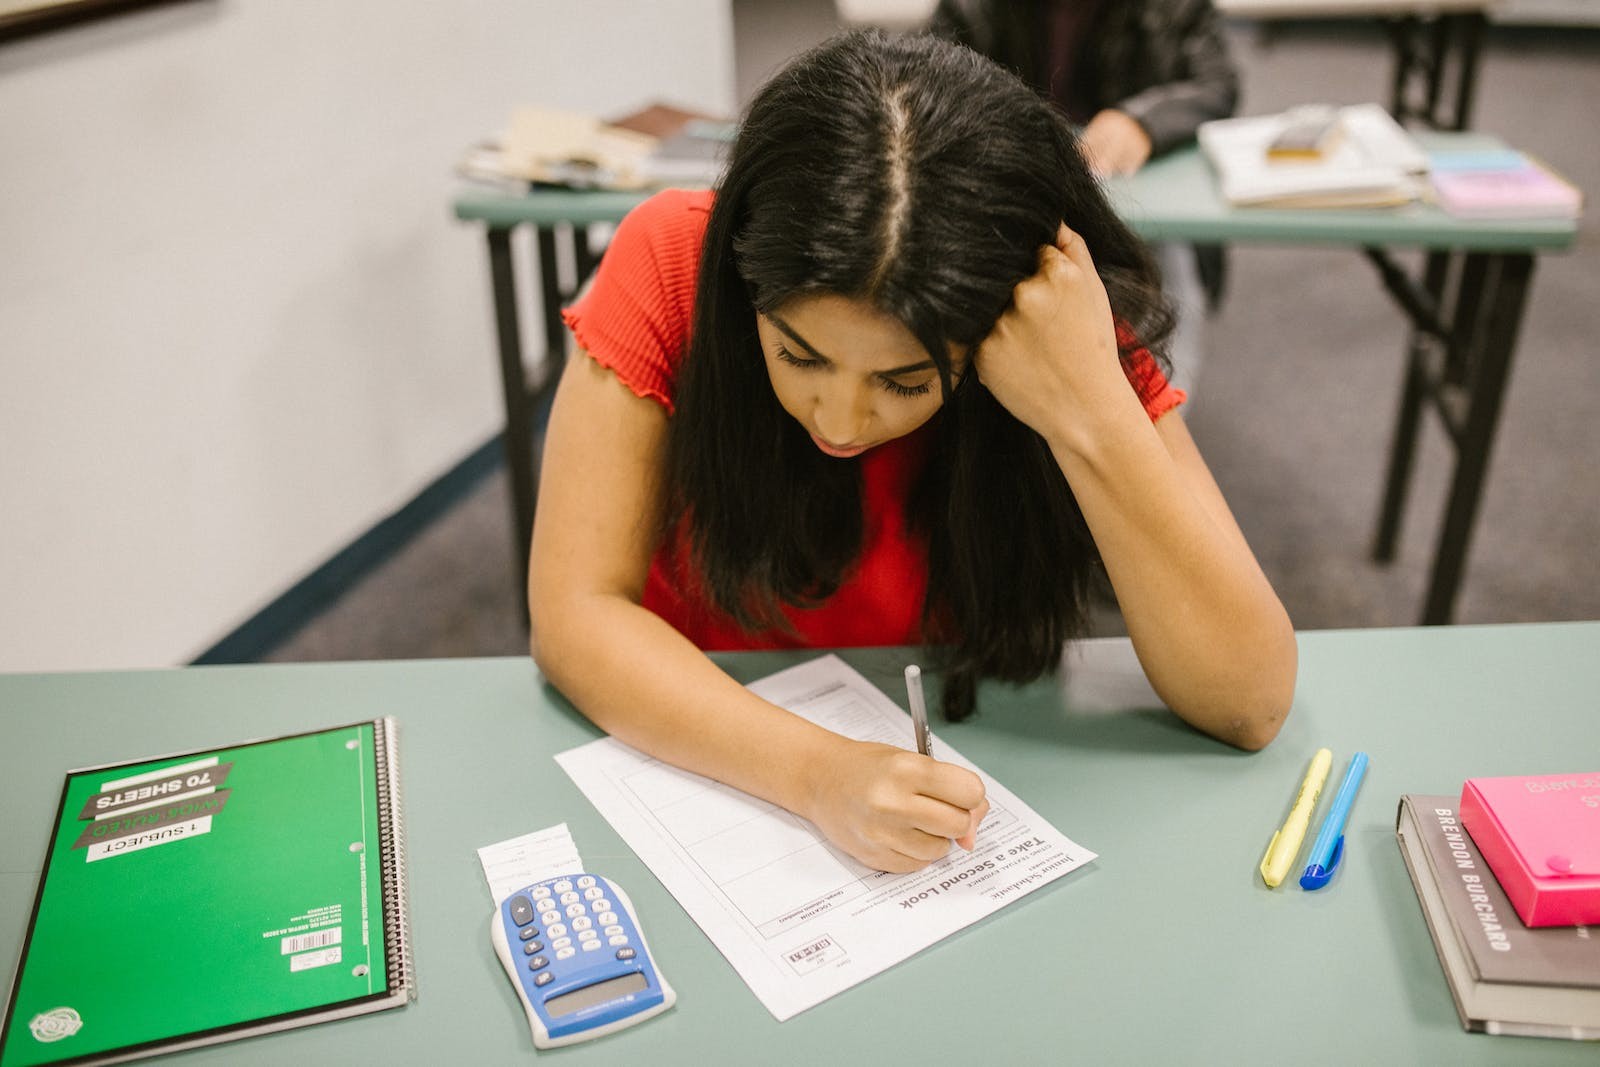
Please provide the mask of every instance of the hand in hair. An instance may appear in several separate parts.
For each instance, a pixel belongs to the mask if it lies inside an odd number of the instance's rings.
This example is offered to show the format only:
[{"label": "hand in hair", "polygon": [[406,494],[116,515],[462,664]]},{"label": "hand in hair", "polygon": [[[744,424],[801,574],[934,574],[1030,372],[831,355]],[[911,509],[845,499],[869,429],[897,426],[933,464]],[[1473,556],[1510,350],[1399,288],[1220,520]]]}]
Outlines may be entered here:
[{"label": "hand in hair", "polygon": [[969,851],[974,847],[977,828],[989,809],[981,778],[966,769],[888,745],[850,741],[838,759],[830,760],[815,778],[812,802],[804,812],[833,843],[872,868],[902,874],[925,867],[948,853],[952,840]]},{"label": "hand in hair", "polygon": [[980,380],[1010,413],[1041,435],[1052,447],[1081,452],[1095,439],[1095,427],[1108,419],[1144,418],[1142,409],[1121,367],[1114,322],[1107,295],[1084,240],[1062,223],[1053,245],[1039,249],[1036,272],[1014,287],[1012,302],[979,347],[976,364]]}]

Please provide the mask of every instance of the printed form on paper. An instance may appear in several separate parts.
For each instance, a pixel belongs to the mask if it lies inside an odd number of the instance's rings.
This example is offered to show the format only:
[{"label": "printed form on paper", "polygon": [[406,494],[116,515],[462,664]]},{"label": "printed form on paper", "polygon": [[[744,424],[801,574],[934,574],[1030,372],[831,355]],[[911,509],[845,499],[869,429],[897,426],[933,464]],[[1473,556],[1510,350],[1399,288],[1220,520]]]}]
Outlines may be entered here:
[{"label": "printed form on paper", "polygon": [[[897,875],[871,870],[830,844],[811,823],[773,804],[644,755],[609,737],[557,755],[557,762],[681,904],[780,1022],[872,976],[1096,858],[1096,854],[1072,842],[1008,790],[941,741],[938,758],[969,768],[982,777],[991,806],[971,853],[954,846],[945,858],[916,873]],[[831,654],[770,676],[747,687],[760,696],[839,734],[915,750],[910,717],[855,670]]]}]

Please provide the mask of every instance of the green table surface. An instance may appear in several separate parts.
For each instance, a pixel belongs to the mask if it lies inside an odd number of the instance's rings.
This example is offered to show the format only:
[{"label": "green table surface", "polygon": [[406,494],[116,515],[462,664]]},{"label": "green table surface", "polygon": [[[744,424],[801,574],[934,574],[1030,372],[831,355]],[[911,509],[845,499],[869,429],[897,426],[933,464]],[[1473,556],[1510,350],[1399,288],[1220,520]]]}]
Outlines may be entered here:
[{"label": "green table surface", "polygon": [[[600,736],[523,658],[191,668],[164,671],[0,676],[0,959],[17,958],[65,770],[391,714],[399,720],[418,1001],[405,1008],[185,1053],[186,1063],[520,1063],[535,1055],[523,1016],[487,938],[491,904],[474,849],[565,820],[587,863],[629,891],[658,962],[680,993],[676,1009],[635,1029],[548,1055],[563,1062],[720,1063],[1180,1063],[1595,1064],[1596,1045],[1469,1034],[1461,1030],[1392,832],[1400,793],[1455,793],[1467,776],[1596,770],[1600,622],[1304,633],[1296,705],[1278,740],[1259,754],[1240,753],[1199,735],[1156,706],[1124,639],[1083,642],[1070,653],[1063,677],[1025,687],[984,686],[976,719],[935,731],[1101,858],[901,964],[781,1025],[774,1021],[686,914],[554,763],[552,755]],[[1348,826],[1346,858],[1331,886],[1317,893],[1264,886],[1255,870],[1317,747],[1333,749],[1335,779],[1358,748],[1373,761]],[[901,704],[905,649],[846,651],[842,654]],[[749,653],[718,658],[746,681],[805,658],[804,654]],[[150,902],[110,901],[94,922],[129,922]],[[107,979],[137,985],[137,960],[107,961]]]},{"label": "green table surface", "polygon": [[[1553,251],[1568,248],[1576,238],[1577,222],[1567,219],[1482,220],[1457,218],[1428,203],[1417,203],[1395,208],[1298,210],[1230,207],[1219,198],[1212,170],[1196,146],[1188,146],[1158,158],[1132,177],[1109,180],[1106,187],[1114,206],[1134,230],[1147,240],[1163,241],[1313,244],[1399,248],[1443,248],[1486,252]],[[542,189],[526,194],[473,189],[460,192],[453,204],[456,217],[501,229],[529,222],[543,226],[617,221],[650,193]],[[1425,151],[1486,151],[1505,147],[1503,142],[1485,134],[1413,131]]]}]

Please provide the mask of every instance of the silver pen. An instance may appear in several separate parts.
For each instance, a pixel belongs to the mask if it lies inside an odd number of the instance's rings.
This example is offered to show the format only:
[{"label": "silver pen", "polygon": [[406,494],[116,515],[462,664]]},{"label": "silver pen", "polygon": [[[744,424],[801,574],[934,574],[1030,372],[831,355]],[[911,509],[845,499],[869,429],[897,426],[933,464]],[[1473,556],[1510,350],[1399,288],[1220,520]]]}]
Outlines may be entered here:
[{"label": "silver pen", "polygon": [[927,717],[920,667],[912,663],[906,667],[904,672],[917,749],[923,756],[931,756],[931,738],[928,730]]}]

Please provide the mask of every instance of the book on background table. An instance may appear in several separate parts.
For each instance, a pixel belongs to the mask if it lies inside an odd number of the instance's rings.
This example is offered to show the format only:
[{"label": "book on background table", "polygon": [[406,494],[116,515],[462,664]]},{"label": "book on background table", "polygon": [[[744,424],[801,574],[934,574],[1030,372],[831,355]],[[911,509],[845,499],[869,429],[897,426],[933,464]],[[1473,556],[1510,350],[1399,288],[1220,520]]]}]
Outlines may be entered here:
[{"label": "book on background table", "polygon": [[1279,114],[1207,121],[1198,128],[1198,145],[1217,174],[1220,193],[1231,205],[1288,208],[1383,207],[1414,202],[1426,187],[1427,156],[1389,114],[1376,103],[1321,109],[1331,111],[1337,134],[1324,139],[1325,146],[1300,158],[1283,159],[1274,149],[1280,138],[1302,122],[1310,107],[1294,108]]},{"label": "book on background table", "polygon": [[62,1062],[99,1063],[152,1055],[404,1005],[415,995],[408,932],[394,722],[380,720],[68,773],[0,1033],[0,1064],[9,1067]]},{"label": "book on background table", "polygon": [[1446,152],[1430,155],[1430,172],[1434,199],[1444,210],[1457,217],[1490,219],[1577,218],[1582,214],[1583,196],[1580,189],[1534,158],[1514,150],[1479,152]]},{"label": "book on background table", "polygon": [[525,192],[542,185],[581,189],[642,190],[681,186],[698,188],[713,185],[723,170],[737,126],[733,122],[659,102],[608,121],[586,113],[529,106],[514,110],[507,130],[471,146],[455,166],[458,175],[511,192]]},{"label": "book on background table", "polygon": [[1404,795],[1397,811],[1396,836],[1462,1025],[1466,1030],[1508,1035],[1600,1040],[1600,930],[1577,926],[1532,928],[1524,926],[1459,820],[1454,796]]}]

